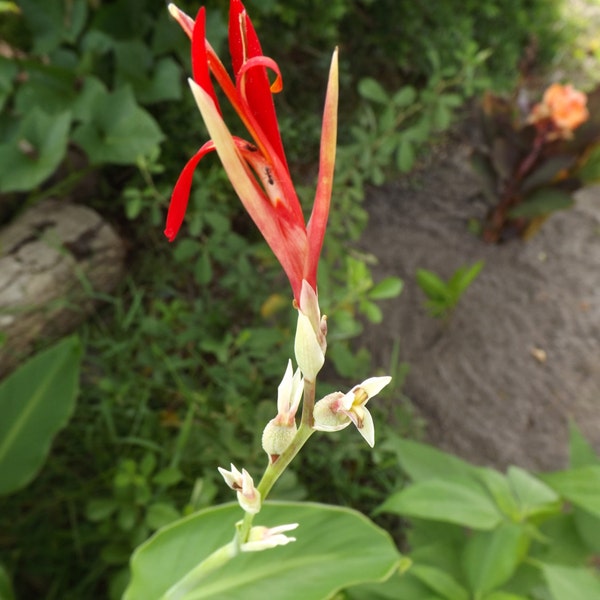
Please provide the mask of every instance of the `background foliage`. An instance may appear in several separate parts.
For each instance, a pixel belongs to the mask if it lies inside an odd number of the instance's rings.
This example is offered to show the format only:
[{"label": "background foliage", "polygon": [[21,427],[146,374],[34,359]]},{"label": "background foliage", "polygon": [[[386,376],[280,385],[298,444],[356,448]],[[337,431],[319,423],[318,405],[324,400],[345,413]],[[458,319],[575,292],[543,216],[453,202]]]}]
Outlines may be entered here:
[{"label": "background foliage", "polygon": [[[58,195],[95,207],[118,228],[129,244],[129,276],[79,334],[86,349],[79,404],[68,428],[57,439],[46,467],[28,488],[3,499],[0,556],[19,596],[53,599],[119,597],[128,576],[126,566],[131,551],[153,531],[178,517],[230,497],[217,480],[216,466],[241,461],[251,472],[264,462],[259,437],[265,422],[274,415],[274,391],[291,350],[289,291],[274,259],[234,197],[216,160],[208,158],[198,173],[184,230],[173,246],[160,234],[171,188],[184,163],[206,137],[184,80],[190,71],[188,39],[169,18],[163,4],[148,0],[21,0],[21,12],[1,15],[0,36],[6,42],[0,55],[0,219],[7,220],[43,196]],[[356,341],[365,321],[381,321],[380,301],[394,299],[402,289],[400,280],[373,281],[369,268],[376,259],[352,248],[367,222],[362,204],[365,186],[411,168],[429,142],[451,125],[455,112],[467,98],[485,87],[510,87],[517,62],[532,34],[538,40],[541,58],[551,55],[561,36],[552,25],[559,2],[524,0],[451,1],[433,10],[425,3],[391,0],[335,0],[331,2],[258,0],[246,3],[267,53],[279,61],[286,87],[277,102],[284,140],[302,198],[311,203],[327,67],[333,46],[341,45],[342,93],[340,144],[333,209],[319,285],[323,309],[330,317],[328,391],[354,382],[370,369],[368,353]],[[297,466],[277,487],[276,496],[291,500],[305,498],[349,505],[368,513],[402,481],[393,448],[382,442],[399,432],[415,434],[420,428],[401,399],[402,366],[391,356],[390,365],[378,365],[396,376],[390,404],[379,409],[378,447],[371,454],[348,430],[335,437],[316,436]],[[207,1],[210,41],[224,54],[226,1]],[[382,514],[378,520],[399,536],[399,518]],[[194,14],[198,4],[185,1],[180,7]]]}]

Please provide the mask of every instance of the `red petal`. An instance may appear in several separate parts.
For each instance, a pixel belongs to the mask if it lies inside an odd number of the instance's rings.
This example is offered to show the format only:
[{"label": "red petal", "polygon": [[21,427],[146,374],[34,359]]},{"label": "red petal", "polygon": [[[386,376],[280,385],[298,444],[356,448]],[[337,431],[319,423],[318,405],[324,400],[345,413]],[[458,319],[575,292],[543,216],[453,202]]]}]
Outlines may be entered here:
[{"label": "red petal", "polygon": [[320,149],[320,161],[317,186],[313,208],[307,227],[309,249],[306,266],[306,280],[316,289],[317,269],[327,223],[334,176],[337,132],[338,80],[338,55],[337,48],[332,58],[327,88],[323,118]]},{"label": "red petal", "polygon": [[[254,68],[244,76],[244,94],[251,112],[283,164],[288,169],[275,111],[269,79],[265,68]],[[233,69],[236,76],[246,61],[256,57],[262,57],[263,53],[258,37],[242,3],[240,0],[231,0],[229,22],[229,40]]]},{"label": "red petal", "polygon": [[209,141],[201,147],[199,151],[188,161],[181,173],[175,185],[171,198],[164,233],[171,243],[174,240],[182,224],[188,203],[194,171],[200,160],[209,152],[215,149],[213,142]]},{"label": "red petal", "polygon": [[206,21],[205,8],[201,7],[198,12],[195,23],[192,35],[192,65],[193,77],[197,84],[205,90],[211,97],[218,109],[219,104],[213,87],[209,72],[208,58],[206,47]]}]

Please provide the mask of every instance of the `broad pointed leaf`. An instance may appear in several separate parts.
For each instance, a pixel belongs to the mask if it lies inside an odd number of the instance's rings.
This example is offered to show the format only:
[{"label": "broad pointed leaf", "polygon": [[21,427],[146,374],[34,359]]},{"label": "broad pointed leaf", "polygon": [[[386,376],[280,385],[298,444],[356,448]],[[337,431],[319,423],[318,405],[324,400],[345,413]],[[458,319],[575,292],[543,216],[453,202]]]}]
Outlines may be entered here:
[{"label": "broad pointed leaf", "polygon": [[31,481],[43,464],[49,452],[52,440],[56,434],[68,421],[74,409],[78,387],[81,352],[78,337],[69,337],[35,356],[0,383],[0,494],[6,494],[21,488]]},{"label": "broad pointed leaf", "polygon": [[[241,553],[222,566],[204,575],[201,586],[184,594],[185,600],[213,599],[248,600],[274,598],[278,600],[325,599],[344,587],[366,582],[385,580],[398,565],[400,557],[390,536],[358,512],[347,509],[316,504],[283,502],[266,504],[254,522],[270,527],[293,522],[300,523],[294,535],[298,540],[285,546],[259,552]],[[135,551],[131,562],[132,578],[123,600],[157,600],[198,565],[207,556],[232,540],[236,521],[241,517],[239,505],[229,504],[204,510],[167,526]]]}]

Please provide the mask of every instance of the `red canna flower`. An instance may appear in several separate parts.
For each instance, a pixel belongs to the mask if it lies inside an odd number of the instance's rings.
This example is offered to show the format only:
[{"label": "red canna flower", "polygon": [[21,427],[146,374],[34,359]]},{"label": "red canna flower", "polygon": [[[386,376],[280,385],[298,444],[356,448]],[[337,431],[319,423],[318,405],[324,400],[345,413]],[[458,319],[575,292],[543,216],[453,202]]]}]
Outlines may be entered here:
[{"label": "red canna flower", "polygon": [[[311,216],[307,225],[290,175],[279,130],[272,95],[282,89],[281,73],[275,61],[263,55],[257,35],[241,1],[230,0],[229,41],[234,80],[229,74],[207,40],[205,33],[205,9],[201,7],[195,21],[172,4],[169,11],[191,39],[193,78],[189,82],[197,104],[207,127],[211,140],[204,144],[185,166],[174,188],[168,213],[165,234],[173,242],[183,221],[191,188],[193,173],[198,163],[207,153],[216,150],[234,189],[288,276],[296,302],[299,303],[303,279],[316,291],[317,269],[328,217],[334,170],[337,124],[338,82],[337,50],[332,57],[326,96],[321,137],[319,176]],[[216,81],[244,124],[251,141],[232,136],[223,119],[211,78]],[[269,82],[268,70],[276,75],[273,83]]]}]

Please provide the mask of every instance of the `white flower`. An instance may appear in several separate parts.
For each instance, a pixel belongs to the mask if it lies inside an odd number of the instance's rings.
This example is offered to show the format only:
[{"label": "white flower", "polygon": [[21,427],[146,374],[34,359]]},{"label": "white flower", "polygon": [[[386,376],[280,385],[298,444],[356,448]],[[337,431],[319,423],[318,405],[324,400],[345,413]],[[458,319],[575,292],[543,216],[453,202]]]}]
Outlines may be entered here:
[{"label": "white flower", "polygon": [[259,551],[276,547],[277,546],[287,545],[288,543],[296,541],[295,537],[284,536],[284,532],[293,530],[298,527],[299,523],[295,523],[277,526],[272,528],[257,526],[252,528],[247,542],[241,545],[241,551],[248,552]]},{"label": "white flower", "polygon": [[278,398],[277,402],[278,410],[277,416],[267,423],[262,436],[262,445],[272,464],[288,448],[296,433],[297,429],[295,417],[303,392],[303,379],[299,368],[293,373],[291,360],[289,360],[285,374],[278,388]]},{"label": "white flower", "polygon": [[368,400],[379,393],[392,379],[388,376],[370,378],[353,388],[345,395],[340,392],[335,392],[326,396],[315,404],[313,416],[314,420],[314,429],[328,432],[341,430],[346,427],[352,422],[370,446],[374,446],[375,437],[373,419],[366,407]]},{"label": "white flower", "polygon": [[218,466],[218,471],[223,477],[228,486],[233,490],[237,492],[237,498],[240,505],[244,511],[253,514],[259,513],[261,506],[261,495],[254,485],[253,480],[249,473],[243,468],[241,473],[233,464],[230,464],[232,470],[228,471]]}]

